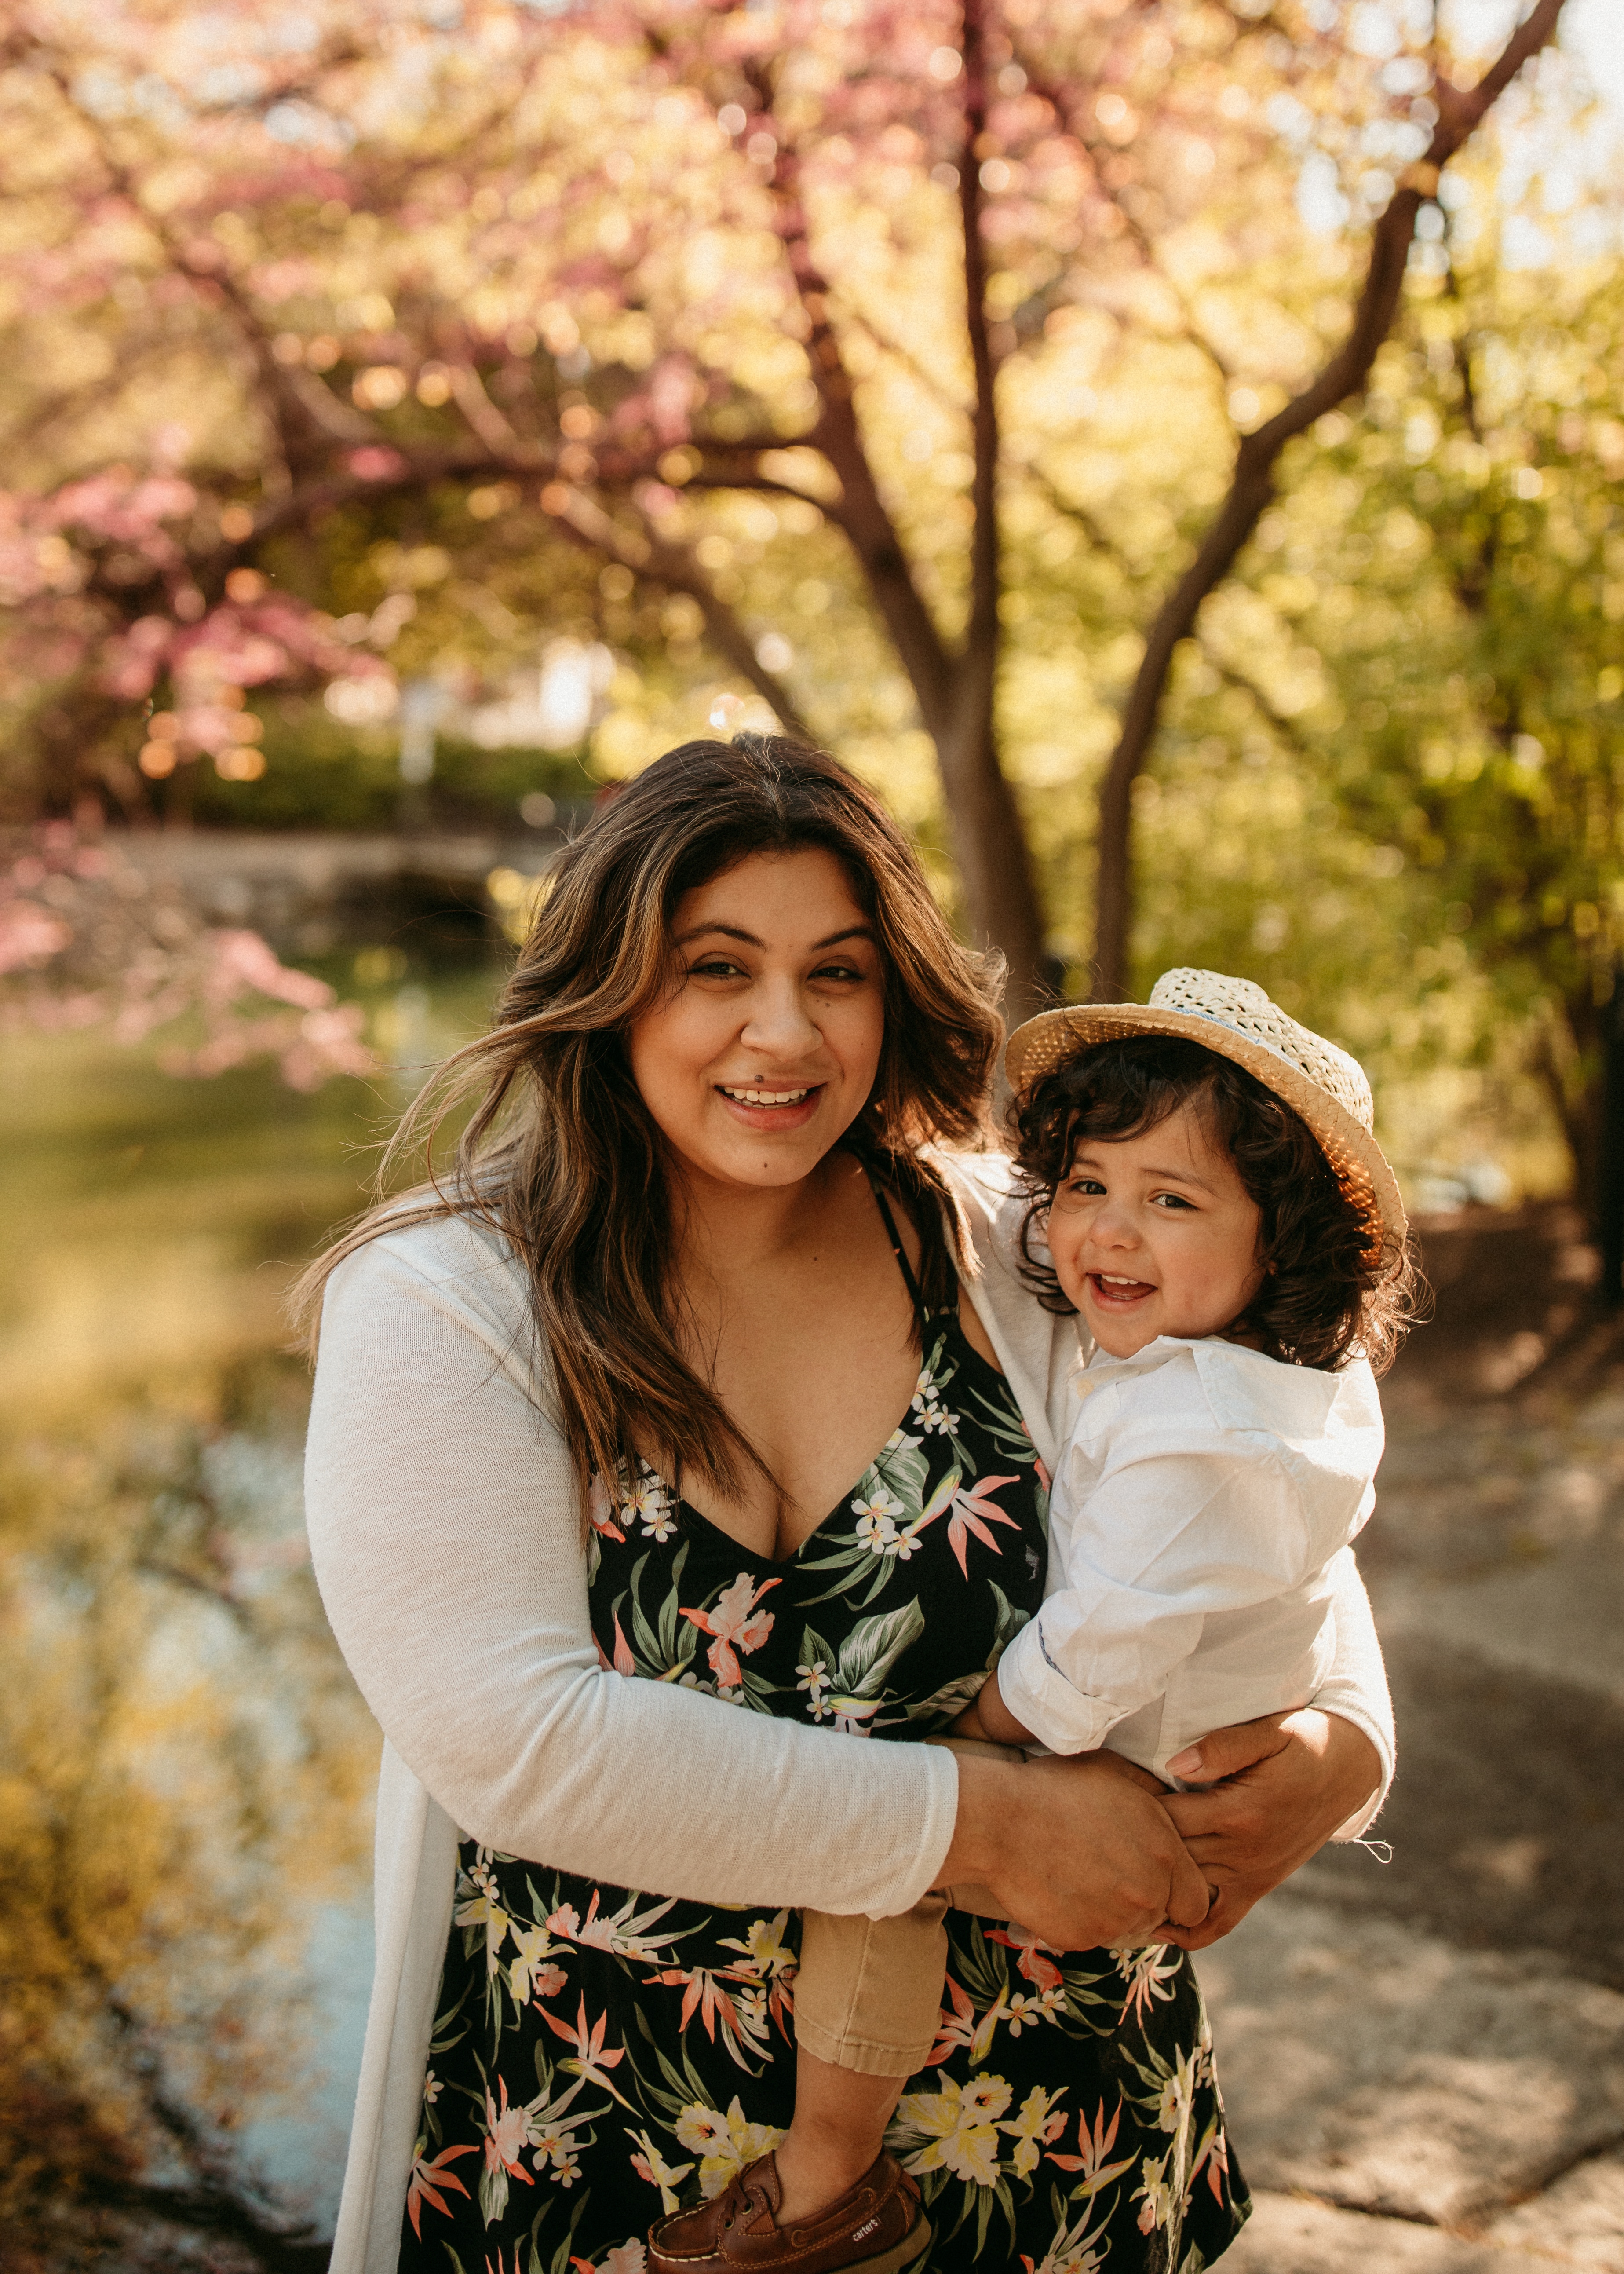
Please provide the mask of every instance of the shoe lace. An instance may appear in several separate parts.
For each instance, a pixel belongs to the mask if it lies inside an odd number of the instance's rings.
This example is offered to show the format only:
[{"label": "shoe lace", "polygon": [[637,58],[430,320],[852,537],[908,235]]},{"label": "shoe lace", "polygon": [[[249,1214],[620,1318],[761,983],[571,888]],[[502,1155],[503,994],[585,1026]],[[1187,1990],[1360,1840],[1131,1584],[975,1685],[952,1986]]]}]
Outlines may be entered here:
[{"label": "shoe lace", "polygon": [[766,2186],[759,2181],[753,2182],[741,2177],[735,2180],[729,2191],[725,2229],[731,2226],[748,2214],[753,2220],[763,2212],[771,2215],[771,2199]]}]

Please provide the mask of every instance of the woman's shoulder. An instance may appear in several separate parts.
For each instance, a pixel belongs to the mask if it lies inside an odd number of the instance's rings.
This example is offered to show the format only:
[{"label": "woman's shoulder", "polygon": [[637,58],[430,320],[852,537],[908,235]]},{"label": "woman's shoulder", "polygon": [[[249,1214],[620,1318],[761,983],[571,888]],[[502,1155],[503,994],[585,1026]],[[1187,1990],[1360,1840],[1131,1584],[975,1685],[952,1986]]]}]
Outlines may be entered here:
[{"label": "woman's shoulder", "polygon": [[369,1329],[386,1335],[406,1310],[434,1312],[450,1331],[460,1326],[499,1341],[506,1350],[530,1341],[530,1311],[525,1273],[509,1242],[483,1217],[461,1212],[417,1213],[417,1204],[408,1199],[335,1267],[328,1282],[323,1320],[324,1344],[330,1329]]},{"label": "woman's shoulder", "polygon": [[411,1273],[434,1284],[515,1282],[523,1286],[523,1269],[509,1241],[488,1220],[474,1212],[419,1201],[409,1195],[374,1220],[378,1228],[335,1269],[343,1272],[367,1262]]}]

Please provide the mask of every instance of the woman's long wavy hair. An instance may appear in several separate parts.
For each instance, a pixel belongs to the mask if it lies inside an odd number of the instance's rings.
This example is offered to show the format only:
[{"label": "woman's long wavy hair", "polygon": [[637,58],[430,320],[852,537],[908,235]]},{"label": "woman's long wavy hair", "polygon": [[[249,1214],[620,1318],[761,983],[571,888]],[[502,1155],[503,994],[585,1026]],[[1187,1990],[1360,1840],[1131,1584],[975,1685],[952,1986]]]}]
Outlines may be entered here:
[{"label": "woman's long wavy hair", "polygon": [[1065,1316],[1074,1312],[1050,1263],[1033,1255],[1031,1244],[1082,1140],[1124,1141],[1152,1130],[1184,1104],[1193,1105],[1259,1210],[1259,1254],[1267,1272],[1253,1300],[1227,1331],[1253,1338],[1268,1357],[1311,1367],[1334,1371],[1362,1353],[1380,1375],[1392,1364],[1422,1292],[1410,1248],[1372,1240],[1370,1223],[1341,1186],[1324,1151],[1303,1119],[1266,1085],[1230,1058],[1185,1038],[1139,1034],[1100,1043],[1058,1066],[1011,1103],[1009,1118],[1017,1163],[1028,1198],[1020,1236],[1024,1275],[1046,1307]]},{"label": "woman's long wavy hair", "polygon": [[450,1171],[401,1199],[381,1201],[320,1256],[295,1289],[294,1307],[313,1328],[327,1278],[342,1260],[380,1234],[453,1215],[480,1220],[505,1238],[527,1274],[538,1352],[549,1356],[565,1434],[585,1496],[593,1472],[610,1478],[643,1446],[736,1492],[747,1470],[770,1474],[713,1391],[681,1355],[667,1151],[630,1074],[625,1036],[673,983],[672,920],[680,898],[753,855],[821,848],[838,858],[879,940],[885,989],[883,1043],[872,1094],[843,1142],[904,1204],[921,1236],[923,1300],[933,1310],[957,1299],[944,1181],[921,1148],[980,1141],[990,1071],[1001,1038],[996,960],[970,953],[951,936],[906,839],[875,796],[831,757],[780,737],[741,734],[731,743],[696,740],[666,753],[604,806],[559,858],[488,1034],[455,1055],[402,1121],[384,1156],[380,1186],[401,1156],[425,1141],[458,1098],[478,1096]]}]

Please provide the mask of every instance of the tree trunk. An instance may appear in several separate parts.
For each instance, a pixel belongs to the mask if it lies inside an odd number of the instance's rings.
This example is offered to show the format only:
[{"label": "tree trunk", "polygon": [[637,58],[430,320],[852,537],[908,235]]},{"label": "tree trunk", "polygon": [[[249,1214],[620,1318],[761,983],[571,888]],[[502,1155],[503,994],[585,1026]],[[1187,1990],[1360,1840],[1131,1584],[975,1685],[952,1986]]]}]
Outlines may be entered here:
[{"label": "tree trunk", "polygon": [[[1609,1093],[1614,1059],[1624,1039],[1617,1025],[1618,1009],[1614,1002],[1598,1009],[1588,988],[1547,1010],[1535,1027],[1533,1068],[1544,1088],[1568,1148],[1573,1169],[1572,1194],[1594,1237],[1602,1239],[1608,1196],[1611,1098]],[[1617,1173],[1624,1174],[1624,1158]]]},{"label": "tree trunk", "polygon": [[962,0],[963,115],[959,176],[966,327],[974,377],[971,576],[967,618],[960,652],[946,673],[943,697],[925,712],[934,741],[974,938],[1002,953],[1008,970],[1004,1011],[1011,1028],[1031,1015],[1041,1000],[1043,928],[1030,854],[1010,784],[1001,767],[996,729],[996,690],[1001,647],[1002,553],[997,492],[1000,456],[996,365],[986,302],[987,270],[979,162],[988,121],[989,89],[984,0]]},{"label": "tree trunk", "polygon": [[1004,1006],[1006,1021],[1011,1028],[1043,1005],[1044,934],[1027,842],[1009,781],[1000,765],[994,714],[995,655],[968,659],[958,679],[950,721],[935,735],[938,765],[949,815],[953,852],[964,888],[968,929],[975,945],[994,947],[1004,957],[1008,975]]}]

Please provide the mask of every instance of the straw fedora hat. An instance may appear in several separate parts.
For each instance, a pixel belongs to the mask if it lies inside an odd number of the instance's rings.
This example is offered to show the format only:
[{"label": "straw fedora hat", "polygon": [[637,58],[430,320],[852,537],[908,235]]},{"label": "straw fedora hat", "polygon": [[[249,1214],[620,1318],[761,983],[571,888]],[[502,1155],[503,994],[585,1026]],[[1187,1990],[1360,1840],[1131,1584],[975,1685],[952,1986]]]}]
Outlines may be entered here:
[{"label": "straw fedora hat", "polygon": [[1006,1076],[1017,1096],[1064,1063],[1105,1042],[1140,1033],[1183,1036],[1237,1063],[1291,1106],[1317,1138],[1345,1193],[1371,1224],[1373,1236],[1395,1259],[1406,1236],[1407,1220],[1395,1178],[1372,1136],[1373,1108],[1369,1081],[1352,1056],[1288,1017],[1254,982],[1194,968],[1177,968],[1161,975],[1147,1005],[1086,1005],[1050,1010],[1026,1021],[1010,1037],[1005,1054]]}]

